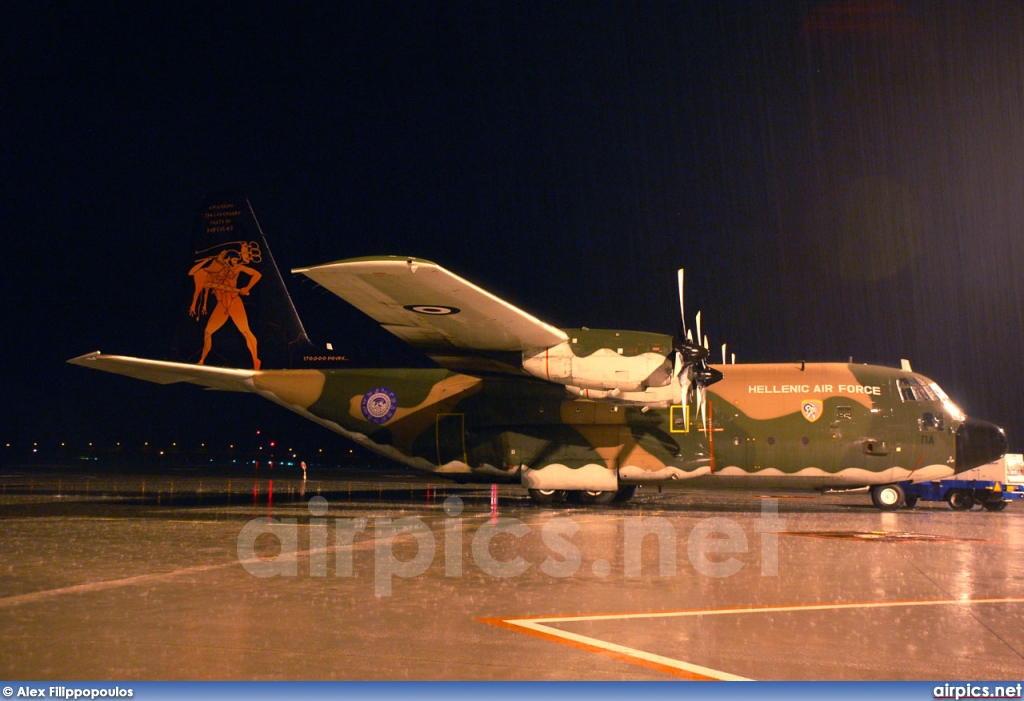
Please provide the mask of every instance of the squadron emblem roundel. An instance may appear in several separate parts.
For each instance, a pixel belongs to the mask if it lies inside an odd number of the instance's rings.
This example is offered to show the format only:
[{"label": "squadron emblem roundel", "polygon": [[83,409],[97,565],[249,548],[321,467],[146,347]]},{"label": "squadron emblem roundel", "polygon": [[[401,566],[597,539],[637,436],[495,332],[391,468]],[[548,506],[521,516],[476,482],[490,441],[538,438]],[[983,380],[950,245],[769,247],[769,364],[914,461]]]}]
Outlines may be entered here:
[{"label": "squadron emblem roundel", "polygon": [[394,415],[397,409],[397,397],[391,390],[385,387],[378,387],[367,392],[363,397],[361,403],[361,410],[365,418],[372,423],[383,424],[390,420]]},{"label": "squadron emblem roundel", "polygon": [[807,399],[802,402],[802,414],[806,420],[813,423],[819,419],[823,412],[823,403],[821,400],[811,399]]}]

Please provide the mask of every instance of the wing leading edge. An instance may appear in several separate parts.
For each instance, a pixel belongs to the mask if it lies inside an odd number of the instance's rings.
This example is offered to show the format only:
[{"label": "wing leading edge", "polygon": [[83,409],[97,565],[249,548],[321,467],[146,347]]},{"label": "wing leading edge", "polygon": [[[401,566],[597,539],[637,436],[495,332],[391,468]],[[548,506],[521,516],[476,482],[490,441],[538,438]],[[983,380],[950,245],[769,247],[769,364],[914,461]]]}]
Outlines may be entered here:
[{"label": "wing leading edge", "polygon": [[530,349],[545,348],[565,342],[568,338],[565,332],[541,320],[432,262],[418,259],[392,256],[351,259],[291,271],[305,275],[379,322],[383,328],[446,367],[465,369],[467,359],[475,353],[523,352]]}]

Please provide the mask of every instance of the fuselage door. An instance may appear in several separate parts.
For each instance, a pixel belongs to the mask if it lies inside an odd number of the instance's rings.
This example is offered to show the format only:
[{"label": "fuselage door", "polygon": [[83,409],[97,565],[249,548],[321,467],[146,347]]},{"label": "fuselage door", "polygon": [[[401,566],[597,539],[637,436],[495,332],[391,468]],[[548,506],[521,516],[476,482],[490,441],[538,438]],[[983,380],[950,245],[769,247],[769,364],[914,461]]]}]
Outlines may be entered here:
[{"label": "fuselage door", "polygon": [[889,416],[885,415],[881,412],[865,413],[863,406],[851,404],[838,404],[831,425],[835,447],[836,470],[841,471],[848,468],[862,468],[876,473],[892,466],[894,456],[898,451],[892,440]]},{"label": "fuselage door", "polygon": [[465,415],[461,413],[439,413],[436,418],[435,430],[436,434],[437,458],[437,465],[442,468],[453,462],[458,462],[468,466],[465,441]]},{"label": "fuselage door", "polygon": [[852,403],[839,403],[835,408],[830,425],[834,447],[834,470],[840,470],[850,466],[850,450],[852,442],[851,436],[855,433],[853,419],[853,408]]},{"label": "fuselage door", "polygon": [[894,430],[894,424],[890,402],[891,394],[889,384],[880,384],[877,398],[873,397],[870,408],[852,399],[838,403],[831,425],[836,446],[836,470],[841,471],[848,468],[859,468],[874,472],[881,472],[892,467],[896,458],[901,456],[901,444]]}]

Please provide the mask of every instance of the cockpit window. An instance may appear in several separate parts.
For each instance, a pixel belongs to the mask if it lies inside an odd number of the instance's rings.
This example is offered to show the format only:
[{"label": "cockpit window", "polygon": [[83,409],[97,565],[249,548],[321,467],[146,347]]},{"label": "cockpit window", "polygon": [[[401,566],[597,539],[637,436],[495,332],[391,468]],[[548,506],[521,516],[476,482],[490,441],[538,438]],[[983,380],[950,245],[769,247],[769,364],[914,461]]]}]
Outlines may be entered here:
[{"label": "cockpit window", "polygon": [[936,392],[934,386],[927,383],[916,377],[902,377],[898,379],[898,385],[900,397],[904,402],[911,401],[939,401],[940,397]]},{"label": "cockpit window", "polygon": [[[897,385],[899,396],[903,402],[917,401],[922,402],[941,402],[947,418],[956,421],[962,421],[965,417],[962,411],[952,403],[943,390],[935,383],[916,376],[906,376],[898,378]],[[942,414],[935,414],[933,427],[939,428],[944,422],[937,420]],[[923,428],[928,422],[926,413],[922,420]]]}]

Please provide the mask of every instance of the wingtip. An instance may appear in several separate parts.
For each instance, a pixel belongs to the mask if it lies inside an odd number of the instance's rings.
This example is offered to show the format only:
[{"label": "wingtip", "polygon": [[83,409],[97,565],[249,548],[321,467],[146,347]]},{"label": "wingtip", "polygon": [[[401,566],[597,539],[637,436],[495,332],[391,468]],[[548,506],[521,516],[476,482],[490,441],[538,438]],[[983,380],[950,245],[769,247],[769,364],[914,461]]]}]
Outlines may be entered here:
[{"label": "wingtip", "polygon": [[68,360],[65,362],[73,364],[81,364],[92,361],[101,356],[101,352],[97,350]]}]

